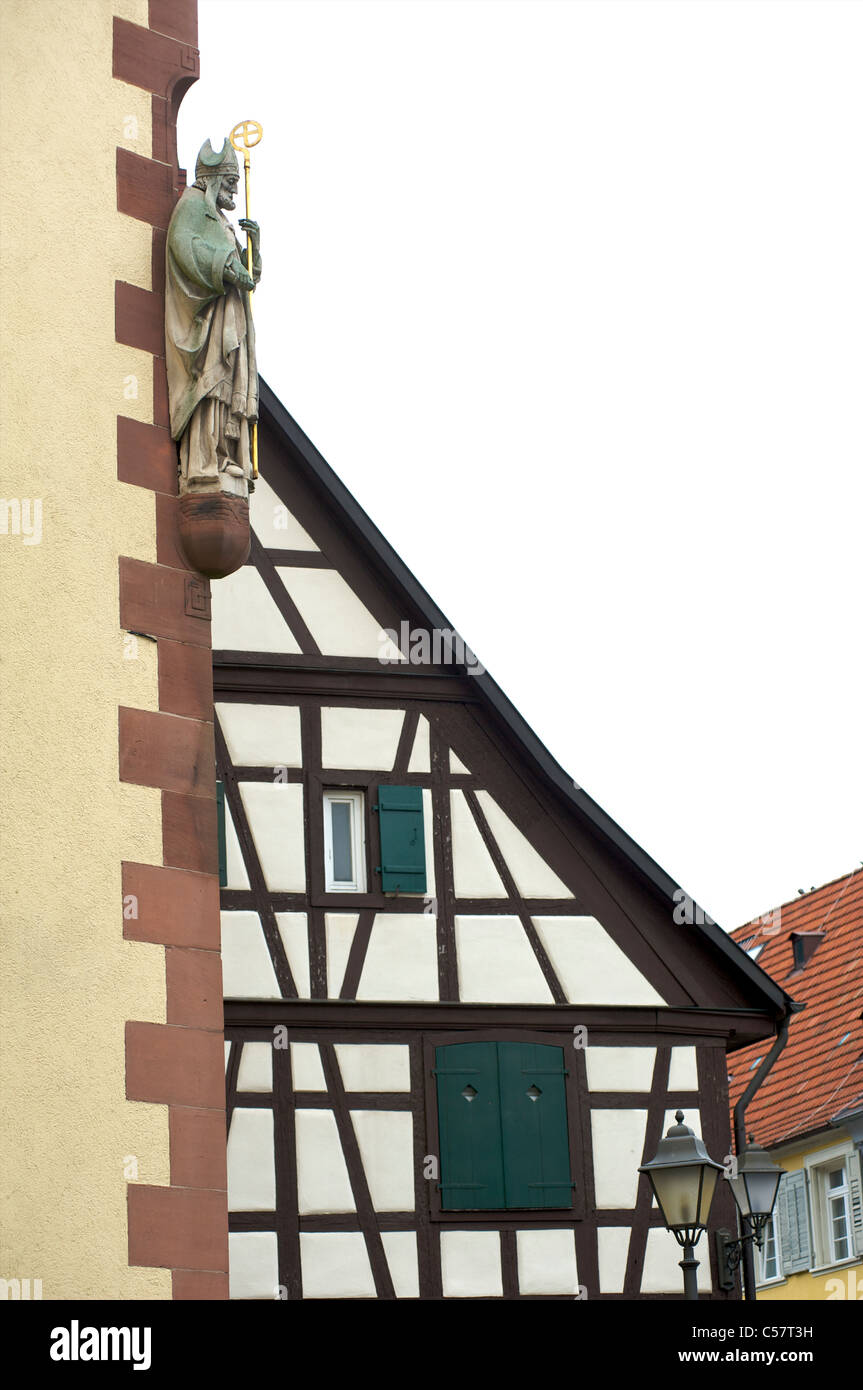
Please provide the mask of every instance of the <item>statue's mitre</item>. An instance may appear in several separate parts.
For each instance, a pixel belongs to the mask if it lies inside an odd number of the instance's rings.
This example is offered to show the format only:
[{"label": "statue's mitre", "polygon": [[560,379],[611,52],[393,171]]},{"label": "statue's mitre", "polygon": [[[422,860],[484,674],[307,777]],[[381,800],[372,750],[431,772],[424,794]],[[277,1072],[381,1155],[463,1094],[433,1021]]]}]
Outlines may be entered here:
[{"label": "statue's mitre", "polygon": [[239,168],[236,154],[230,140],[226,138],[220,151],[214,151],[209,140],[205,142],[198,153],[195,172],[197,181],[206,176],[213,176],[221,174],[235,174],[239,172]]}]

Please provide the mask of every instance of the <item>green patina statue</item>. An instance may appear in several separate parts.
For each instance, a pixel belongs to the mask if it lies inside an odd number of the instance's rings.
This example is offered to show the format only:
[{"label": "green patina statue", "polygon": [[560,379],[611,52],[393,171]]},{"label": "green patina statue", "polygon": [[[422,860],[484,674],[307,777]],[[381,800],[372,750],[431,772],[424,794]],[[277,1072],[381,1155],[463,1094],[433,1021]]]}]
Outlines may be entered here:
[{"label": "green patina statue", "polygon": [[166,315],[166,353],[172,437],[179,442],[181,494],[225,491],[245,498],[251,481],[250,432],[258,413],[258,382],[250,295],[261,276],[259,227],[247,218],[239,222],[252,242],[253,276],[248,273],[243,252],[223,209],[234,209],[239,177],[237,157],[228,139],[217,153],[207,140],[197,157],[195,183],[184,191],[172,215],[167,240]]}]

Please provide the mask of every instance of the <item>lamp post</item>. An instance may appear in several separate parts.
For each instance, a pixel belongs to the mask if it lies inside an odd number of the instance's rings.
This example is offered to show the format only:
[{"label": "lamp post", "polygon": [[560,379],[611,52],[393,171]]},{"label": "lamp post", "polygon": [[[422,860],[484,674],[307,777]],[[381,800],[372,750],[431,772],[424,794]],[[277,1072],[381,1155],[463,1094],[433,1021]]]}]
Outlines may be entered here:
[{"label": "lamp post", "polygon": [[672,1232],[683,1250],[684,1298],[697,1301],[697,1275],[698,1262],[694,1257],[694,1249],[706,1224],[718,1176],[724,1167],[710,1158],[701,1139],[683,1122],[683,1111],[677,1110],[675,1117],[677,1122],[659,1143],[656,1156],[639,1168],[649,1179],[667,1229]]},{"label": "lamp post", "polygon": [[748,1143],[735,1165],[729,1180],[741,1220],[742,1236],[736,1240],[724,1229],[716,1232],[716,1243],[720,1286],[725,1289],[734,1288],[735,1269],[739,1265],[746,1242],[752,1240],[760,1250],[763,1243],[765,1227],[771,1216],[784,1170],[774,1163],[763,1147],[756,1144],[750,1134]]}]

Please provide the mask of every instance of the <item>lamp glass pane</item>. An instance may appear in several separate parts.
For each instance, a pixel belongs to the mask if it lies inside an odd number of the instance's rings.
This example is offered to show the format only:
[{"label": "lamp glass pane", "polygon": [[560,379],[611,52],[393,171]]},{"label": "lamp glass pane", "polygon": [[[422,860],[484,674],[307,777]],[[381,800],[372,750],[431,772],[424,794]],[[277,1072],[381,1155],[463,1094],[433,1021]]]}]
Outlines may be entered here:
[{"label": "lamp glass pane", "polygon": [[667,1225],[671,1227],[700,1223],[698,1212],[698,1203],[702,1164],[687,1164],[664,1169],[651,1170],[651,1178]]},{"label": "lamp glass pane", "polygon": [[767,1172],[753,1172],[745,1175],[744,1180],[748,1195],[750,1212],[767,1215],[772,1211],[775,1200],[779,1182],[782,1176],[781,1171]]}]

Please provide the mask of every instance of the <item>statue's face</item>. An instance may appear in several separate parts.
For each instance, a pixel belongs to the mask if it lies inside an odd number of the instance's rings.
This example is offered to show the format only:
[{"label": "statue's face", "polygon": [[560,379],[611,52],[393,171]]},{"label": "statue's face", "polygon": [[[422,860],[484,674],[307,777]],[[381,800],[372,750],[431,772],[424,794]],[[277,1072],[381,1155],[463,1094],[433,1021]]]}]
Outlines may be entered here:
[{"label": "statue's face", "polygon": [[234,209],[239,180],[239,173],[233,173],[222,176],[217,201],[218,207],[230,210]]}]

